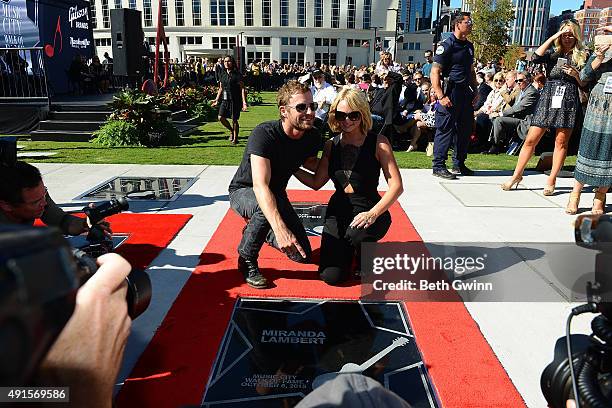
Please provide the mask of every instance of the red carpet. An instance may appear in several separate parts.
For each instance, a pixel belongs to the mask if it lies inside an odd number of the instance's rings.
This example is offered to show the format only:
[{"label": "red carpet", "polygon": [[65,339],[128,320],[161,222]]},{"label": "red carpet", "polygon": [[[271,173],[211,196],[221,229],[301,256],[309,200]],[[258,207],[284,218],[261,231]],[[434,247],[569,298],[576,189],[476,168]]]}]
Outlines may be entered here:
[{"label": "red carpet", "polygon": [[[237,297],[321,298],[326,299],[359,299],[360,286],[331,287],[318,280],[316,265],[301,265],[287,260],[284,255],[265,245],[259,262],[265,276],[276,286],[267,290],[254,290],[244,284],[236,269],[237,247],[244,221],[230,210],[224,218],[202,254],[200,264],[184,287],[117,397],[118,407],[171,407],[200,404],[216,354]],[[406,303],[418,344],[443,407],[513,407],[524,406],[524,402],[466,309],[462,303]],[[399,204],[391,208],[393,224],[384,241],[422,241]],[[327,202],[332,192],[290,191],[291,201]],[[321,239],[310,237],[316,253]]]},{"label": "red carpet", "polygon": [[[118,248],[117,252],[126,258],[131,264],[135,268],[145,269],[172,240],[189,220],[193,216],[188,214],[141,214],[123,213],[106,218],[111,223],[112,233],[129,235],[125,242]],[[44,225],[38,219],[35,225]]]}]

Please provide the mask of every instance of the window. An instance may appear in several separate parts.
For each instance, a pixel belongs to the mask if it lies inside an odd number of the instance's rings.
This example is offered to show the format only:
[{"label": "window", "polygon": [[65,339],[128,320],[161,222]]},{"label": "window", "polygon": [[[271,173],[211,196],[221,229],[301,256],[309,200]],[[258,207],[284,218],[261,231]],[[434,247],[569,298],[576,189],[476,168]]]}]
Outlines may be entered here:
[{"label": "window", "polygon": [[181,37],[183,36],[179,37],[179,44],[182,45],[196,45],[194,44],[201,45],[202,43],[202,37],[192,37],[194,36],[186,37]]},{"label": "window", "polygon": [[334,53],[315,53],[315,64],[320,66],[320,65],[324,64],[331,65],[336,65],[336,54]]},{"label": "window", "polygon": [[115,0],[114,3],[114,8],[117,9],[121,9],[122,7],[121,0]]},{"label": "window", "polygon": [[281,63],[284,64],[292,64],[296,63],[302,65],[304,64],[304,53],[302,52],[282,52],[281,55]]},{"label": "window", "polygon": [[244,25],[247,26],[253,26],[253,0],[244,0]]},{"label": "window", "polygon": [[262,26],[271,26],[271,0],[262,0]]},{"label": "window", "polygon": [[234,37],[212,37],[212,48],[215,49],[222,49],[226,50],[227,49],[234,48],[236,45],[236,38]]},{"label": "window", "polygon": [[185,25],[184,20],[184,0],[175,0],[176,21],[176,26],[183,26]]},{"label": "window", "polygon": [[129,0],[129,8],[132,9],[136,9],[136,0]]},{"label": "window", "polygon": [[371,1],[373,0],[364,0],[363,7],[363,29],[368,29],[370,28],[371,20]]},{"label": "window", "polygon": [[347,21],[347,28],[352,29],[356,28],[355,27],[355,22],[356,4],[356,0],[348,0]]},{"label": "window", "polygon": [[110,13],[109,9],[108,0],[102,0],[101,4],[102,4],[103,25],[103,28],[109,28],[110,26]]},{"label": "window", "polygon": [[247,59],[246,64],[253,62],[255,60],[259,61],[266,62],[270,61],[270,52],[248,52],[247,55]]},{"label": "window", "polygon": [[306,27],[306,0],[298,0],[297,4],[298,12],[298,16],[297,23],[298,27]]},{"label": "window", "polygon": [[192,9],[193,25],[195,26],[199,26],[202,24],[201,15],[201,0],[192,0]]},{"label": "window", "polygon": [[106,46],[110,47],[112,45],[111,40],[110,38],[97,38],[99,39],[95,39],[95,45],[98,46]]},{"label": "window", "polygon": [[149,27],[152,26],[152,13],[151,0],[145,0],[143,1],[144,15],[144,25]]},{"label": "window", "polygon": [[314,26],[317,27],[322,27],[323,25],[323,0],[315,0],[315,17]]},{"label": "window", "polygon": [[332,11],[331,24],[331,28],[339,28],[340,10],[340,0],[332,0]]},{"label": "window", "polygon": [[168,13],[167,0],[161,0],[162,20],[162,24],[165,26],[169,25],[168,24]]},{"label": "window", "polygon": [[97,28],[96,9],[96,0],[91,0],[91,14],[92,24],[93,28]]},{"label": "window", "polygon": [[351,39],[347,39],[347,47],[353,47],[353,40]]},{"label": "window", "polygon": [[280,0],[280,21],[279,25],[282,26],[288,26],[289,20],[289,0]]},{"label": "window", "polygon": [[289,38],[287,37],[282,37],[281,40],[281,44],[284,45],[288,45],[289,43]]}]

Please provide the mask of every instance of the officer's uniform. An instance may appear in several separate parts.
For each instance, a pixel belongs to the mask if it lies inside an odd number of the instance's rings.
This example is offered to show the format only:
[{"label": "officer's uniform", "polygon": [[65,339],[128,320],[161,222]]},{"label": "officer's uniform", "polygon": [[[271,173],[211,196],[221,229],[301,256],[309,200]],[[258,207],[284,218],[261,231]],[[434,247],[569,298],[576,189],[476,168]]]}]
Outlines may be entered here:
[{"label": "officer's uniform", "polygon": [[434,56],[434,62],[442,65],[442,76],[446,79],[445,96],[449,97],[452,103],[452,107],[447,108],[439,104],[436,111],[435,120],[436,133],[434,139],[433,171],[442,170],[446,168],[445,164],[450,146],[454,143],[453,168],[464,166],[467,155],[468,142],[473,126],[473,109],[472,105],[473,93],[471,88],[472,68],[474,61],[474,48],[472,43],[466,40],[461,42],[453,34],[439,45]]}]

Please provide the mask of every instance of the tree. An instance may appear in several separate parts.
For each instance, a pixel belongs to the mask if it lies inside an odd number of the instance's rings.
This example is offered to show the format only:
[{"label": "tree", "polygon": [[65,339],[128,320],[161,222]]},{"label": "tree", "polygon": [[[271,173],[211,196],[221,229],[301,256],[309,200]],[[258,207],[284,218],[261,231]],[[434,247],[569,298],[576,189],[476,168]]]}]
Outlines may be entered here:
[{"label": "tree", "polygon": [[511,0],[468,0],[472,10],[473,30],[471,35],[471,39],[475,47],[476,58],[481,61],[488,61],[492,60],[497,61],[504,56],[509,39],[508,31],[514,18],[514,11]]},{"label": "tree", "polygon": [[506,47],[506,50],[503,56],[503,65],[506,70],[514,70],[516,66],[516,62],[523,56],[526,55],[524,48],[516,44],[511,44]]}]

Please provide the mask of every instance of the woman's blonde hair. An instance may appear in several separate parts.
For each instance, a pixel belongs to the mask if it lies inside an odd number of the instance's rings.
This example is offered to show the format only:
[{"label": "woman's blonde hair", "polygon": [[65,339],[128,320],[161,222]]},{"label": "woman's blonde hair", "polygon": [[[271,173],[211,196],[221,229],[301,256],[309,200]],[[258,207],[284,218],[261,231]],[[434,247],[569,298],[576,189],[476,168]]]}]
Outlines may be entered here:
[{"label": "woman's blonde hair", "polygon": [[[578,69],[582,69],[586,63],[587,57],[587,53],[583,44],[581,35],[580,26],[569,20],[562,23],[559,30],[560,31],[564,30],[567,26],[571,27],[573,35],[576,41],[573,50],[572,57],[572,61]],[[554,43],[554,48],[555,52],[562,52],[561,37],[558,37]]]},{"label": "woman's blonde hair", "polygon": [[494,75],[493,80],[494,81],[501,79],[505,79],[505,73],[503,71],[499,71],[501,72],[498,72]]},{"label": "woman's blonde hair", "polygon": [[369,105],[366,97],[363,92],[351,88],[347,88],[340,91],[331,105],[329,112],[328,123],[331,130],[335,133],[341,132],[342,130],[340,123],[336,120],[335,115],[336,109],[341,100],[345,100],[352,112],[353,111],[359,111],[361,115],[360,131],[365,135],[372,127],[372,120]]}]

